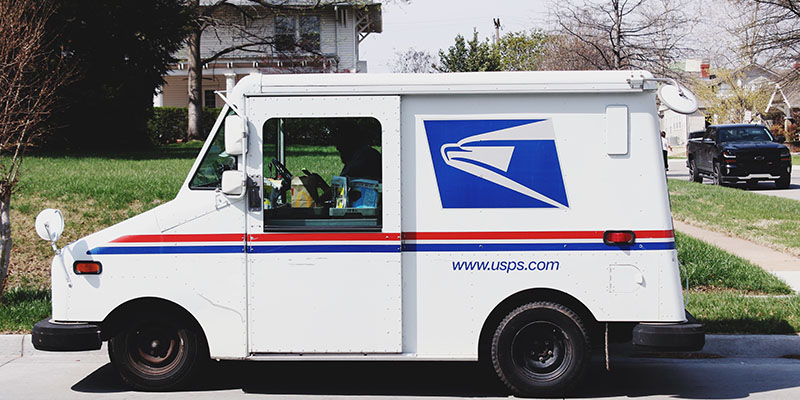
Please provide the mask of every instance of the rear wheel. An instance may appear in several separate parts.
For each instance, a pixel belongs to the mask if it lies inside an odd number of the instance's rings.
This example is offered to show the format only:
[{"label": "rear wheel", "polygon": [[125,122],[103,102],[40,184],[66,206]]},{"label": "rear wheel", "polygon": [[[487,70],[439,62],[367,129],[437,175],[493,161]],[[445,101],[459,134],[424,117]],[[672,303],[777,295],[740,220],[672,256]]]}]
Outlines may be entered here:
[{"label": "rear wheel", "polygon": [[205,357],[205,341],[195,328],[179,319],[166,316],[147,316],[141,315],[110,339],[108,349],[111,361],[125,383],[137,390],[152,391],[164,391],[177,389],[186,385],[199,367],[201,357]]},{"label": "rear wheel", "polygon": [[516,396],[539,396],[562,395],[581,378],[589,361],[590,349],[587,331],[577,314],[561,304],[547,302],[533,302],[522,306],[509,313],[497,327],[491,344],[491,358],[496,374]]},{"label": "rear wheel", "polygon": [[694,182],[702,183],[703,179],[696,167],[694,158],[689,163],[689,167],[690,179]]}]

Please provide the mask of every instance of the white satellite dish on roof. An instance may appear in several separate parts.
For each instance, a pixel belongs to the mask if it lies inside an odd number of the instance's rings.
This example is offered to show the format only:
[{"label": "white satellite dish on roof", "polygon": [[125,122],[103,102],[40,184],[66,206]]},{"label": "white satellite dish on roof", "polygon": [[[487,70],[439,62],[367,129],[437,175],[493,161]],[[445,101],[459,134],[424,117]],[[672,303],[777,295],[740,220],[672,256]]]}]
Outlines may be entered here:
[{"label": "white satellite dish on roof", "polygon": [[661,85],[657,92],[658,97],[663,105],[678,113],[685,114],[691,114],[697,111],[699,105],[696,96],[688,89],[680,86],[676,81],[675,83]]}]

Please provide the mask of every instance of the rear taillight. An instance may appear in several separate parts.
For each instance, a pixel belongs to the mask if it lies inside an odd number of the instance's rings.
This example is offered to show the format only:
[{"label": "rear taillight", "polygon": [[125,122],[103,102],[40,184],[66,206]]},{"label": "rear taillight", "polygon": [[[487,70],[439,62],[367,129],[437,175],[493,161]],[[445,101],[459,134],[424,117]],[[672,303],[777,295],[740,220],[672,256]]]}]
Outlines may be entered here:
[{"label": "rear taillight", "polygon": [[603,235],[603,240],[606,245],[614,245],[618,246],[625,245],[631,245],[635,243],[635,235],[633,231],[605,231]]}]

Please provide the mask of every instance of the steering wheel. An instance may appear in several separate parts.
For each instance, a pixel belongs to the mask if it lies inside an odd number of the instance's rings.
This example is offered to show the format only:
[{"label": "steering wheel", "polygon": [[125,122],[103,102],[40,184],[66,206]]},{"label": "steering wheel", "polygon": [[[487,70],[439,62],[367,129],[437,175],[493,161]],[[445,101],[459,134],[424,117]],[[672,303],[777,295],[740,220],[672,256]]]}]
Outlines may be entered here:
[{"label": "steering wheel", "polygon": [[293,176],[290,171],[286,168],[287,167],[275,158],[271,160],[272,165],[275,167],[276,171],[282,180],[282,191],[283,191],[291,187],[291,183]]}]

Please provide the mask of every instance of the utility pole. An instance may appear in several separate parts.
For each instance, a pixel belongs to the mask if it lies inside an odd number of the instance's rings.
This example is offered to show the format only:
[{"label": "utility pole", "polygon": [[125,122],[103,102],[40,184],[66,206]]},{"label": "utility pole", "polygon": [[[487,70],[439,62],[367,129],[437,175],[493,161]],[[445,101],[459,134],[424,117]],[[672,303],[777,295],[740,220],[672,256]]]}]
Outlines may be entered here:
[{"label": "utility pole", "polygon": [[494,42],[496,46],[499,45],[500,31],[500,19],[498,18],[494,18],[493,21],[495,28],[495,35]]}]

